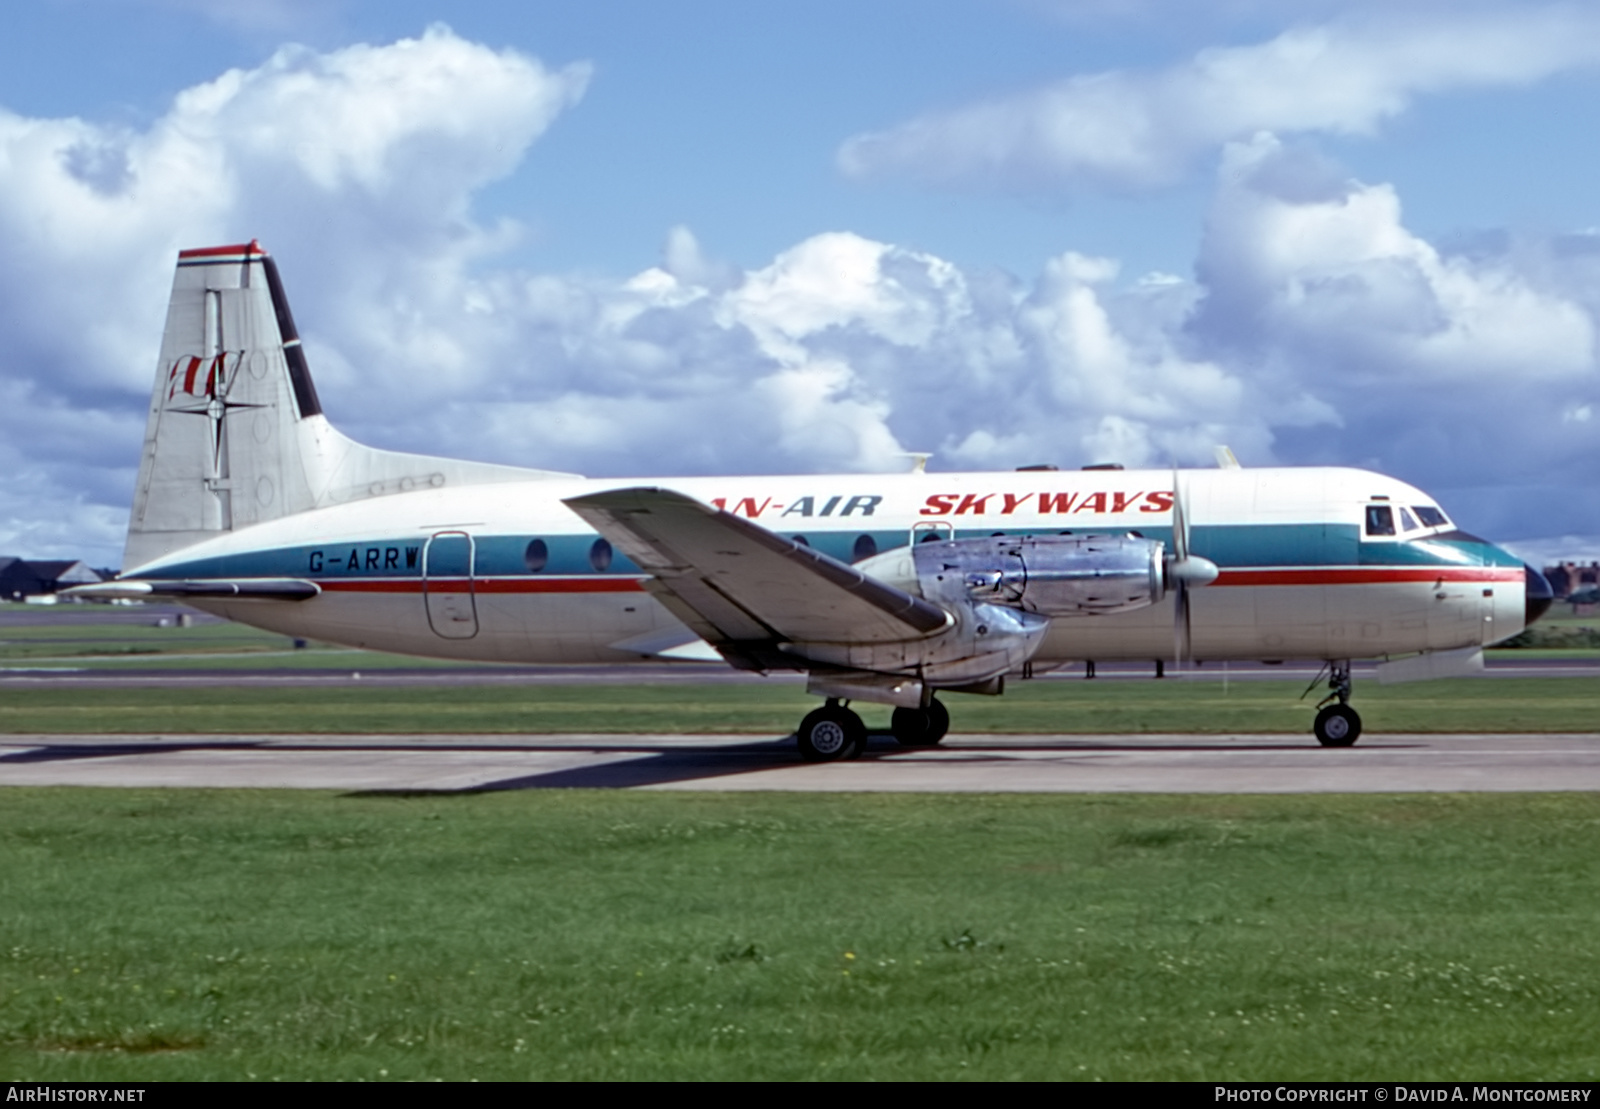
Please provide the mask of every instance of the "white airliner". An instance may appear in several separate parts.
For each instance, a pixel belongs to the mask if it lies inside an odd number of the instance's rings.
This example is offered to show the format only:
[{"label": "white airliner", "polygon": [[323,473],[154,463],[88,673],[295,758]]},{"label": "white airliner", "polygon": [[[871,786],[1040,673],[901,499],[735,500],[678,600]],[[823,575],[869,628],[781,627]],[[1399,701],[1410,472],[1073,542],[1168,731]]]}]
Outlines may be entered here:
[{"label": "white airliner", "polygon": [[1324,746],[1353,744],[1362,724],[1349,704],[1351,659],[1381,659],[1380,677],[1425,678],[1482,668],[1482,647],[1518,633],[1550,605],[1549,584],[1508,552],[1456,529],[1430,496],[1379,473],[1337,468],[1239,468],[1225,452],[1217,470],[923,473],[611,480],[377,450],[350,441],[324,418],[274,261],[255,242],[179,254],[121,574],[116,581],[72,590],[91,597],[167,597],[245,623],[299,637],[422,656],[518,663],[624,663],[658,659],[721,659],[740,669],[805,671],[810,692],[827,700],[798,727],[799,752],[818,762],[860,755],[867,733],[849,701],[894,705],[892,732],[905,745],[938,744],[950,724],[938,691],[1001,694],[1007,675],[1085,660],[1324,660],[1331,688],[1312,729]]}]

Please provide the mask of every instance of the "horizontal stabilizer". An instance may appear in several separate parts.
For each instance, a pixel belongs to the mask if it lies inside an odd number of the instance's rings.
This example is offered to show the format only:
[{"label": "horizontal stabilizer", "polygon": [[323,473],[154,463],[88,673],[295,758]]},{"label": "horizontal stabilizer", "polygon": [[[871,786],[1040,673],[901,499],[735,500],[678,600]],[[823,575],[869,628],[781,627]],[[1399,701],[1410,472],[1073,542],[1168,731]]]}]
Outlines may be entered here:
[{"label": "horizontal stabilizer", "polygon": [[263,578],[231,580],[122,580],[79,586],[63,591],[64,595],[87,600],[138,600],[168,598],[179,599],[194,597],[289,600],[296,601],[309,599],[320,594],[320,587],[313,582],[299,579]]},{"label": "horizontal stabilizer", "polygon": [[951,619],[940,607],[867,576],[849,565],[737,517],[670,490],[640,487],[622,489],[568,499],[565,503],[654,578],[646,587],[700,636],[729,655],[763,655],[760,649],[791,641],[867,643],[895,642],[920,638],[947,627]]}]

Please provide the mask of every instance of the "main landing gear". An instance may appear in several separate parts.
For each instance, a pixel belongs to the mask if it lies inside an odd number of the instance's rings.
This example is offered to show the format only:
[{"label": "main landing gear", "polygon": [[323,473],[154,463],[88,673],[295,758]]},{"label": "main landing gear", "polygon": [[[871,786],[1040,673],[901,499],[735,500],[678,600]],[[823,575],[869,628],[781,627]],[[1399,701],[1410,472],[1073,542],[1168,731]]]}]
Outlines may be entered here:
[{"label": "main landing gear", "polygon": [[[811,762],[828,762],[859,758],[867,747],[868,733],[859,716],[835,698],[829,698],[824,705],[805,716],[797,731],[798,748],[803,758]],[[931,700],[927,708],[897,708],[892,715],[891,730],[898,742],[906,747],[924,747],[936,745],[946,736],[950,722],[948,710],[937,700]]]},{"label": "main landing gear", "polygon": [[900,744],[909,747],[923,747],[937,745],[947,734],[950,723],[949,710],[939,701],[933,698],[926,708],[896,708],[891,719],[891,730]]},{"label": "main landing gear", "polygon": [[839,703],[836,698],[829,698],[824,705],[807,715],[802,721],[797,733],[799,750],[805,761],[824,762],[858,758],[865,750],[868,738],[865,726],[857,714]]},{"label": "main landing gear", "polygon": [[1313,731],[1320,744],[1326,747],[1348,747],[1353,745],[1361,734],[1361,718],[1348,703],[1351,693],[1350,664],[1348,660],[1330,662],[1331,674],[1329,685],[1331,692],[1319,704],[1319,711],[1314,722]]}]

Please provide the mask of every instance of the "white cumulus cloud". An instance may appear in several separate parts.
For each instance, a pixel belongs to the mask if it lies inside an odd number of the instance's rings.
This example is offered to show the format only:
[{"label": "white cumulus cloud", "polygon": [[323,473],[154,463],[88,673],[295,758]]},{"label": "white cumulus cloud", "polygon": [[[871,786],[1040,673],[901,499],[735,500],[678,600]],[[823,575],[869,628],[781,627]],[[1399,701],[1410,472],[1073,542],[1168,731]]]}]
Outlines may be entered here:
[{"label": "white cumulus cloud", "polygon": [[588,73],[486,48],[436,28],[416,40],[323,53],[292,49],[182,93],[167,114],[142,131],[0,113],[0,370],[10,403],[0,413],[0,552],[114,559],[120,547],[173,260],[177,249],[260,237],[277,256],[328,415],[347,432],[378,445],[609,476],[903,469],[908,451],[934,451],[934,470],[1100,462],[1209,464],[1214,444],[1228,443],[1248,466],[1280,461],[1370,464],[1461,498],[1446,505],[1493,535],[1592,534],[1600,527],[1579,497],[1564,514],[1535,514],[1558,475],[1593,473],[1600,459],[1592,432],[1600,401],[1594,345],[1600,302],[1600,235],[1581,234],[1447,251],[1410,231],[1393,188],[1353,181],[1304,147],[1254,133],[1228,145],[1193,277],[1123,275],[1116,261],[1057,246],[1036,275],[1020,280],[844,230],[818,231],[748,269],[720,260],[685,227],[665,229],[661,265],[618,277],[524,272],[496,255],[518,232],[474,215],[477,190],[516,169],[525,150],[582,93]]},{"label": "white cumulus cloud", "polygon": [[1337,429],[1278,435],[1279,457],[1298,462],[1366,462],[1436,488],[1532,486],[1600,453],[1582,422],[1565,418],[1600,397],[1600,369],[1596,362],[1596,302],[1585,302],[1585,284],[1521,262],[1511,251],[1468,256],[1443,252],[1404,227],[1399,199],[1390,186],[1338,180],[1311,155],[1263,136],[1229,148],[1196,268],[1203,295],[1184,326],[1193,344],[1262,385],[1292,382],[1337,414]]},{"label": "white cumulus cloud", "polygon": [[1525,84],[1572,67],[1600,62],[1600,14],[1578,6],[1512,6],[1483,10],[1434,9],[1424,13],[1375,15],[1292,29],[1258,45],[1205,49],[1181,64],[1153,72],[1114,71],[1073,77],[1032,90],[925,115],[886,130],[854,136],[838,151],[839,166],[853,176],[902,175],[937,183],[1020,189],[1084,187],[1117,191],[1162,186],[1180,177],[1205,153],[1259,131],[1367,133],[1404,110],[1417,96],[1459,88]]},{"label": "white cumulus cloud", "polygon": [[[254,70],[233,70],[179,95],[166,113],[142,131],[70,118],[28,118],[0,108],[0,376],[11,402],[0,411],[0,464],[13,479],[0,546],[9,549],[32,533],[18,504],[68,506],[58,520],[77,519],[98,536],[103,512],[70,508],[120,485],[112,504],[125,498],[136,454],[173,259],[180,248],[262,238],[283,254],[319,260],[302,287],[342,308],[383,293],[405,308],[420,270],[436,274],[461,267],[504,233],[470,222],[471,192],[514,168],[527,146],[582,94],[589,72],[582,64],[554,71],[516,52],[490,50],[436,26],[417,39],[320,53],[288,46]],[[448,359],[452,339],[424,323],[427,305],[411,302],[410,337]],[[122,455],[111,476],[89,481],[56,453],[111,466],[102,451]],[[356,311],[346,321],[353,330],[385,329],[396,317]],[[65,447],[41,431],[60,422],[78,432]]]}]

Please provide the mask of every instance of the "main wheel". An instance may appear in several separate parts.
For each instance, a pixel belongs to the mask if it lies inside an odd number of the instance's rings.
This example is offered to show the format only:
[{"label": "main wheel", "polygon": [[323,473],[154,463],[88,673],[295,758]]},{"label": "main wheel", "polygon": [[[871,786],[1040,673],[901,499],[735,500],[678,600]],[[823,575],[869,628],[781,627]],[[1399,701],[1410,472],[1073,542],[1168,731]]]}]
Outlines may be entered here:
[{"label": "main wheel", "polygon": [[891,730],[900,744],[909,747],[923,747],[936,745],[944,738],[949,726],[948,710],[938,701],[933,699],[927,709],[902,707],[895,709],[891,719]]},{"label": "main wheel", "polygon": [[807,715],[803,720],[797,732],[799,751],[804,759],[811,762],[826,762],[859,757],[867,745],[867,734],[864,724],[855,712],[835,704],[827,704]]},{"label": "main wheel", "polygon": [[1329,705],[1319,712],[1314,722],[1313,731],[1320,744],[1326,747],[1348,747],[1353,745],[1361,734],[1361,720],[1355,710],[1346,705]]},{"label": "main wheel", "polygon": [[939,740],[931,735],[932,729],[930,715],[926,710],[920,708],[900,707],[894,710],[891,719],[891,730],[895,738],[904,747],[918,747],[931,746]]}]

